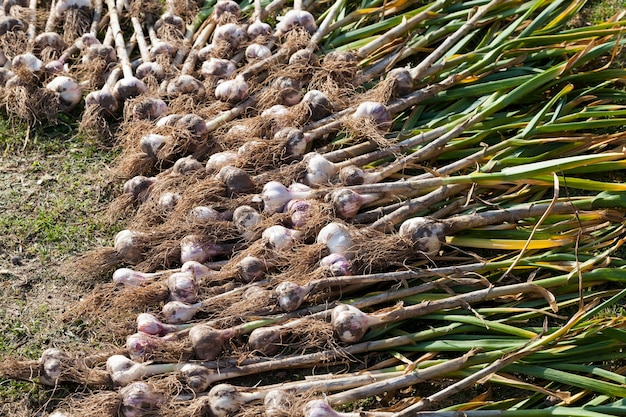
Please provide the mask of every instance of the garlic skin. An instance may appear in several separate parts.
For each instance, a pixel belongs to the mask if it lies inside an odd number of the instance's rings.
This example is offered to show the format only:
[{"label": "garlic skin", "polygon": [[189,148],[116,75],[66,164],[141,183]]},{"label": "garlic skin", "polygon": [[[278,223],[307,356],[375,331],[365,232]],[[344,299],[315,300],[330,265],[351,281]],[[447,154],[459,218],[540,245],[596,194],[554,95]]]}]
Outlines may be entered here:
[{"label": "garlic skin", "polygon": [[144,259],[142,243],[144,233],[139,232],[126,229],[117,233],[114,238],[114,247],[121,259],[130,264],[136,264],[140,262]]},{"label": "garlic skin", "polygon": [[82,89],[76,80],[67,76],[57,76],[45,86],[47,89],[56,93],[57,95],[61,110],[68,111],[74,108],[82,99]]},{"label": "garlic skin", "polygon": [[288,415],[296,401],[295,396],[282,389],[272,389],[266,393],[264,400],[265,412],[265,417],[284,417]]},{"label": "garlic skin", "polygon": [[247,240],[251,241],[259,237],[260,232],[258,229],[263,219],[261,215],[257,210],[250,206],[241,206],[233,211],[233,223],[241,235]]},{"label": "garlic skin", "polygon": [[252,61],[259,60],[270,57],[272,54],[270,48],[264,45],[258,44],[250,44],[245,51],[245,56],[248,61]]},{"label": "garlic skin", "polygon": [[390,113],[384,105],[377,102],[367,101],[360,104],[352,115],[353,118],[365,118],[373,121],[379,129],[388,130],[392,124],[392,117]]},{"label": "garlic skin", "polygon": [[292,248],[303,236],[303,232],[291,229],[279,225],[275,225],[269,227],[263,231],[261,237],[271,247],[278,251],[286,251]]},{"label": "garlic skin", "polygon": [[280,37],[289,31],[297,27],[300,27],[304,29],[312,36],[316,31],[317,27],[314,16],[308,11],[291,9],[285,15],[279,18],[279,22],[276,26],[276,35]]},{"label": "garlic skin", "polygon": [[340,340],[346,343],[354,343],[360,340],[365,334],[369,327],[369,320],[368,316],[357,308],[346,304],[340,304],[333,309],[331,315],[331,322],[336,333]]},{"label": "garlic skin", "polygon": [[319,266],[327,270],[331,276],[351,276],[352,272],[350,263],[346,257],[341,254],[337,253],[331,253],[320,260]]},{"label": "garlic skin", "polygon": [[241,26],[237,24],[233,23],[225,23],[227,24],[220,25],[216,28],[213,35],[212,44],[215,45],[219,44],[221,42],[225,42],[235,51],[241,44],[247,40],[247,33],[245,29]]},{"label": "garlic skin", "polygon": [[157,81],[160,82],[165,78],[165,72],[162,66],[155,62],[143,62],[138,65],[135,72],[137,77],[141,80],[143,80],[151,76]]},{"label": "garlic skin", "polygon": [[218,84],[215,89],[215,97],[220,100],[231,103],[237,103],[247,98],[249,93],[249,87],[247,82],[241,77],[236,77],[235,79],[223,81]]},{"label": "garlic skin", "polygon": [[169,81],[166,90],[168,97],[176,97],[184,95],[190,95],[192,94],[197,97],[201,97],[205,95],[205,90],[203,85],[201,82],[191,75],[186,74],[182,74]]},{"label": "garlic skin", "polygon": [[124,417],[137,417],[155,414],[165,400],[157,393],[151,389],[149,385],[143,382],[134,382],[120,389],[120,394],[122,398],[122,404],[120,410]]},{"label": "garlic skin", "polygon": [[17,55],[12,59],[11,63],[11,67],[14,69],[23,68],[33,73],[41,71],[44,67],[43,62],[33,54],[29,52],[23,54]]},{"label": "garlic skin", "polygon": [[188,322],[193,319],[193,318],[197,312],[201,311],[203,305],[201,302],[190,304],[174,300],[166,303],[161,310],[166,323],[173,324],[180,324]]},{"label": "garlic skin", "polygon": [[157,159],[159,150],[163,148],[167,143],[171,141],[171,137],[158,134],[151,133],[141,137],[139,145],[141,150],[151,158]]},{"label": "garlic skin", "polygon": [[205,392],[211,384],[211,371],[207,368],[201,365],[189,363],[183,366],[180,370],[180,379],[183,384],[195,393]]},{"label": "garlic skin", "polygon": [[323,156],[317,153],[310,153],[304,156],[303,160],[307,162],[307,173],[305,176],[306,183],[311,186],[317,186],[330,183],[330,181],[336,173],[336,169],[335,164],[329,161]]},{"label": "garlic skin", "polygon": [[270,25],[259,20],[255,20],[253,23],[248,26],[247,31],[248,37],[253,40],[260,36],[267,37],[271,35],[272,29]]},{"label": "garlic skin", "polygon": [[121,103],[131,98],[138,96],[142,94],[146,91],[147,87],[142,81],[135,77],[125,77],[117,81],[113,88],[113,94]]},{"label": "garlic skin", "polygon": [[334,410],[326,401],[322,400],[312,400],[307,403],[304,408],[303,413],[303,417],[341,417],[342,415]]},{"label": "garlic skin", "polygon": [[354,255],[349,250],[352,246],[352,242],[349,230],[347,226],[341,223],[336,222],[332,222],[322,228],[319,232],[316,241],[321,244],[325,244],[332,255],[334,253],[342,255],[348,259],[349,259]]},{"label": "garlic skin", "polygon": [[230,77],[235,73],[236,69],[236,64],[232,60],[216,58],[211,58],[204,61],[200,69],[200,73],[205,77],[209,76],[213,76],[222,79],[226,79]]},{"label": "garlic skin", "polygon": [[415,250],[429,256],[434,256],[438,254],[441,249],[442,243],[445,243],[445,232],[443,224],[431,219],[420,217],[416,217],[405,220],[401,225],[399,229],[399,235],[411,241]]}]

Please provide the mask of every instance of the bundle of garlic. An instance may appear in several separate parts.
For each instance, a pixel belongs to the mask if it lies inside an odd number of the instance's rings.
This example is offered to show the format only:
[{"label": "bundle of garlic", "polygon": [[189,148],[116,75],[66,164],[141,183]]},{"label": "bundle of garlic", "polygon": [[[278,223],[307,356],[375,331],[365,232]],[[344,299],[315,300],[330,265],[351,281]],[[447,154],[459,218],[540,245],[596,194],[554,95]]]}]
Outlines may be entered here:
[{"label": "bundle of garlic", "polygon": [[[499,398],[489,406],[552,411],[537,400],[542,396],[563,399],[559,414],[578,413],[578,406],[609,413],[618,405],[581,401],[590,392],[603,398],[626,396],[618,374],[603,368],[604,355],[624,347],[620,320],[603,321],[598,312],[625,296],[611,285],[626,280],[617,251],[623,241],[624,187],[596,174],[624,168],[624,132],[595,134],[589,130],[625,125],[625,107],[611,101],[625,70],[606,68],[601,61],[623,47],[624,20],[584,28],[563,28],[583,2],[434,1],[419,6],[409,2],[261,2],[208,1],[199,8],[189,2],[107,2],[53,4],[44,31],[23,5],[6,6],[0,41],[6,60],[3,95],[8,112],[32,120],[54,121],[51,110],[36,108],[41,92],[55,97],[56,108],[80,118],[84,131],[109,134],[121,151],[111,168],[120,192],[106,216],[125,225],[109,246],[79,256],[65,269],[67,273],[110,278],[67,310],[64,320],[83,320],[100,340],[119,345],[119,351],[85,365],[63,351],[46,351],[38,361],[9,361],[0,374],[53,386],[70,383],[100,388],[99,395],[68,397],[52,415],[164,415],[372,416],[451,415],[446,406],[473,412],[487,401],[457,401],[454,395],[485,381],[517,388],[516,398]],[[578,302],[581,308],[568,316],[561,312]],[[74,26],[55,37],[61,21]],[[595,385],[585,373],[606,379]],[[528,320],[544,319],[543,329]]]}]

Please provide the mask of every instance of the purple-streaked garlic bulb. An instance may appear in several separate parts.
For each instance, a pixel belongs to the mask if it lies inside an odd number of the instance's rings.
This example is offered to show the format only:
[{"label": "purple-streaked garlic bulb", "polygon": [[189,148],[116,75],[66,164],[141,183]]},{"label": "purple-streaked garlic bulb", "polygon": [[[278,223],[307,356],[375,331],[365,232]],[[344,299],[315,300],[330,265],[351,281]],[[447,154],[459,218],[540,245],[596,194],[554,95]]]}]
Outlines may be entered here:
[{"label": "purple-streaked garlic bulb", "polygon": [[66,76],[57,76],[45,86],[47,89],[56,93],[61,111],[68,111],[74,108],[82,99],[82,89],[77,81],[70,77]]},{"label": "purple-streaked garlic bulb", "polygon": [[309,90],[303,97],[301,103],[306,106],[309,114],[309,121],[318,121],[332,114],[333,106],[326,94],[318,90]]},{"label": "purple-streaked garlic bulb", "polygon": [[124,77],[116,82],[113,88],[112,92],[114,96],[119,100],[117,101],[123,102],[129,99],[140,95],[144,93],[147,88],[145,84],[139,79],[135,77]]},{"label": "purple-streaked garlic bulb", "polygon": [[185,21],[181,17],[176,15],[169,11],[167,11],[160,16],[160,18],[154,23],[154,29],[157,31],[167,26],[169,27],[168,29],[177,31],[181,33],[185,33]]},{"label": "purple-streaked garlic bulb", "polygon": [[114,384],[121,386],[125,386],[143,377],[144,375],[144,366],[142,363],[138,363],[122,355],[111,355],[106,362],[106,369]]},{"label": "purple-streaked garlic bulb", "polygon": [[172,142],[171,136],[168,136],[154,133],[150,133],[141,137],[139,142],[139,146],[141,150],[151,158],[157,159],[158,154],[159,150],[165,146],[168,143]]},{"label": "purple-streaked garlic bulb", "polygon": [[336,173],[336,168],[335,164],[329,161],[323,156],[317,153],[308,153],[303,159],[307,164],[307,173],[305,176],[306,183],[312,186],[325,184],[329,183]]},{"label": "purple-streaked garlic bulb", "polygon": [[143,417],[157,413],[164,401],[163,397],[152,389],[149,385],[143,382],[134,382],[120,389],[120,395],[122,399],[120,410],[123,417]]},{"label": "purple-streaked garlic bulb", "polygon": [[279,119],[288,117],[290,114],[289,109],[285,106],[281,104],[277,104],[270,107],[262,112],[261,113],[261,117],[273,119]]},{"label": "purple-streaked garlic bulb", "polygon": [[251,255],[248,255],[238,262],[237,266],[237,270],[238,278],[242,281],[247,283],[254,282],[262,280],[265,276],[267,271],[267,266],[266,262],[262,259]]},{"label": "purple-streaked garlic bulb", "polygon": [[230,0],[219,0],[214,7],[213,13],[213,17],[217,22],[228,16],[229,17],[237,18],[240,16],[241,12],[240,6],[234,1]]},{"label": "purple-streaked garlic bulb", "polygon": [[154,353],[166,347],[167,341],[159,337],[151,335],[141,332],[137,332],[127,337],[125,345],[126,350],[131,359],[138,361],[143,361],[150,357]]},{"label": "purple-streaked garlic bulb", "polygon": [[162,215],[166,215],[172,212],[175,208],[177,204],[181,197],[180,193],[174,192],[166,192],[159,196],[157,203],[157,208]]},{"label": "purple-streaked garlic bulb", "polygon": [[170,126],[175,126],[176,124],[183,116],[182,114],[178,114],[174,113],[176,114],[169,114],[165,116],[164,116],[156,121],[156,125],[157,127]]},{"label": "purple-streaked garlic bulb", "polygon": [[389,129],[391,127],[392,119],[390,112],[387,110],[386,106],[381,103],[369,101],[365,101],[358,106],[352,116],[354,118],[363,118],[372,120],[378,128],[385,130]]},{"label": "purple-streaked garlic bulb", "polygon": [[270,25],[259,20],[256,20],[248,26],[247,31],[248,37],[252,40],[260,36],[263,37],[267,37],[271,35],[272,29]]},{"label": "purple-streaked garlic bulb", "polygon": [[115,49],[111,46],[107,45],[103,45],[99,43],[94,43],[87,46],[84,51],[81,61],[84,63],[95,62],[93,61],[102,60],[108,64],[114,63],[117,59],[117,55]]},{"label": "purple-streaked garlic bulb", "polygon": [[239,154],[235,151],[223,151],[212,154],[207,161],[205,166],[206,172],[210,174],[219,172],[219,170],[225,166],[236,164],[239,159]]},{"label": "purple-streaked garlic bulb", "polygon": [[[2,5],[3,9],[5,15],[15,15],[15,14],[20,12],[21,10],[19,9],[27,8],[28,6],[28,1],[26,0],[5,0]],[[14,11],[12,8],[15,7]]]},{"label": "purple-streaked garlic bulb", "polygon": [[226,79],[231,77],[235,73],[236,69],[236,65],[234,61],[226,59],[216,58],[212,57],[205,61],[203,63],[200,69],[200,73],[205,76],[212,76],[216,77],[220,79]]},{"label": "purple-streaked garlic bulb", "polygon": [[157,319],[153,314],[147,313],[140,313],[137,317],[136,321],[137,323],[137,331],[143,333],[154,336],[164,336],[170,333],[176,332],[190,326],[191,325],[187,325],[179,326],[164,323]]},{"label": "purple-streaked garlic bulb", "polygon": [[48,348],[43,351],[39,360],[40,370],[39,381],[43,384],[49,386],[57,386],[64,371],[64,362],[67,363],[68,357],[66,353],[56,348]]},{"label": "purple-streaked garlic bulb", "polygon": [[85,100],[85,106],[94,107],[98,109],[102,112],[103,116],[113,116],[117,111],[119,107],[119,103],[118,99],[114,96],[111,90],[106,86],[100,90],[96,90],[91,92],[86,95]]},{"label": "purple-streaked garlic bulb", "polygon": [[45,59],[40,54],[45,50],[50,50],[60,54],[66,48],[66,44],[61,35],[55,32],[44,32],[39,34],[35,37],[33,46],[33,50],[40,58]]},{"label": "purple-streaked garlic bulb", "polygon": [[215,30],[213,36],[212,44],[217,45],[224,42],[228,44],[232,50],[236,50],[241,44],[247,40],[247,35],[246,31],[242,26],[235,23],[227,23],[223,25],[219,25]]},{"label": "purple-streaked garlic bulb", "polygon": [[249,87],[247,82],[243,78],[239,76],[233,79],[220,82],[215,89],[215,97],[220,100],[231,103],[237,103],[247,98],[249,93]]},{"label": "purple-streaked garlic bulb", "polygon": [[311,50],[307,48],[296,51],[289,59],[289,64],[292,65],[304,66],[308,67],[310,66],[315,67],[319,67],[319,59],[318,55]]},{"label": "purple-streaked garlic bulb", "polygon": [[194,353],[197,359],[202,360],[214,360],[222,353],[224,344],[228,340],[232,338],[235,334],[234,330],[230,329],[225,329],[219,330],[214,328],[207,324],[198,324],[190,329],[189,334],[189,340],[191,341]]},{"label": "purple-streaked garlic bulb", "polygon": [[322,400],[312,400],[307,403],[304,407],[303,412],[303,417],[342,417],[346,414],[335,411],[326,401]]},{"label": "purple-streaked garlic bulb", "polygon": [[210,370],[204,366],[191,363],[187,363],[180,370],[180,380],[184,385],[195,393],[205,392],[209,387],[213,379]]},{"label": "purple-streaked garlic bulb", "polygon": [[203,62],[209,60],[213,54],[216,48],[214,45],[210,44],[207,45],[199,49],[197,53],[197,59],[201,62]]},{"label": "purple-streaked garlic bulb", "polygon": [[232,220],[239,233],[247,240],[254,240],[260,235],[259,226],[263,219],[261,215],[257,210],[250,206],[244,205],[234,210]]},{"label": "purple-streaked garlic bulb", "polygon": [[196,280],[201,279],[208,277],[214,273],[214,271],[205,265],[196,261],[187,261],[181,266],[180,271],[184,273],[190,273]]},{"label": "purple-streaked garlic bulb", "polygon": [[12,69],[23,69],[28,71],[32,73],[36,73],[40,71],[44,68],[43,62],[33,54],[29,52],[25,52],[27,53],[17,55],[12,59],[11,64]]},{"label": "purple-streaked garlic bulb", "polygon": [[287,106],[291,106],[296,104],[300,102],[302,98],[302,87],[300,81],[294,78],[285,76],[282,76],[275,79],[272,83],[272,88],[278,92],[280,96],[282,103]]},{"label": "purple-streaked garlic bulb", "polygon": [[352,272],[350,263],[346,257],[341,254],[337,253],[332,253],[328,255],[321,259],[319,265],[323,268],[327,270],[331,276],[348,276],[352,275]]},{"label": "purple-streaked garlic bulb", "polygon": [[80,9],[89,9],[92,7],[91,0],[60,0],[55,4],[56,12],[58,16],[62,15],[64,12],[71,8]]},{"label": "purple-streaked garlic bulb", "polygon": [[187,113],[181,117],[176,120],[173,125],[179,129],[184,129],[184,131],[188,131],[195,139],[199,140],[203,140],[207,139],[209,132],[206,122],[203,118],[195,114],[191,113]]},{"label": "purple-streaked garlic bulb", "polygon": [[241,410],[246,403],[263,398],[264,393],[260,391],[253,391],[247,392],[240,388],[238,388],[229,384],[217,384],[208,393],[209,402],[212,415],[215,417],[228,417]]},{"label": "purple-streaked garlic bulb", "polygon": [[159,118],[163,116],[167,112],[168,108],[166,103],[162,99],[155,97],[148,97],[136,102],[132,105],[131,112],[133,119],[140,120],[154,120]]},{"label": "purple-streaked garlic bulb", "polygon": [[315,33],[317,29],[315,19],[312,14],[306,11],[293,9],[288,11],[285,15],[279,18],[279,22],[276,26],[276,35],[281,36],[296,27],[300,27],[306,30],[311,35]]},{"label": "purple-streaked garlic bulb", "polygon": [[228,165],[223,167],[222,167],[216,175],[215,178],[224,184],[230,193],[239,194],[244,194],[252,192],[255,189],[255,185],[250,175],[246,171],[241,168]]},{"label": "purple-streaked garlic bulb", "polygon": [[167,281],[170,294],[169,299],[172,301],[179,301],[190,304],[197,301],[198,293],[198,284],[194,276],[188,272],[177,272],[172,274],[171,274]]},{"label": "purple-streaked garlic bulb", "polygon": [[294,127],[287,127],[280,130],[274,135],[274,139],[283,143],[284,145],[286,155],[293,157],[298,157],[305,154],[308,143],[302,130]]},{"label": "purple-streaked garlic bulb", "polygon": [[291,249],[303,236],[303,232],[298,230],[290,229],[280,225],[276,225],[268,227],[264,230],[261,236],[270,248],[280,251],[286,251]]},{"label": "purple-streaked garlic bulb", "polygon": [[131,194],[133,198],[142,203],[146,201],[149,195],[150,191],[150,186],[157,182],[156,177],[148,177],[139,175],[141,176],[136,176],[130,179],[125,182],[123,188],[123,192],[127,194]]},{"label": "purple-streaked garlic bulb", "polygon": [[182,239],[180,244],[181,252],[181,262],[184,263],[188,261],[196,261],[201,263],[206,261],[212,257],[218,255],[229,254],[232,250],[232,245],[220,245],[206,241],[199,235],[192,234],[186,236]]},{"label": "purple-streaked garlic bulb", "polygon": [[25,23],[21,20],[14,17],[5,15],[6,16],[0,16],[0,36],[4,35],[8,32],[24,31],[26,27]]},{"label": "purple-streaked garlic bulb", "polygon": [[250,334],[248,340],[248,346],[251,351],[257,352],[263,355],[269,356],[277,354],[284,347],[283,338],[283,326],[267,326],[254,329]]},{"label": "purple-streaked garlic bulb", "polygon": [[150,50],[150,56],[153,60],[160,56],[167,57],[171,57],[175,55],[178,49],[170,43],[165,41],[158,41],[151,45]]},{"label": "purple-streaked garlic bulb", "polygon": [[266,393],[264,398],[265,416],[268,417],[284,417],[288,416],[296,401],[295,396],[282,389],[272,389]]},{"label": "purple-streaked garlic bulb", "polygon": [[267,46],[260,44],[253,43],[248,46],[245,51],[245,56],[248,61],[254,61],[259,60],[270,57],[272,54],[271,50]]},{"label": "purple-streaked garlic bulb", "polygon": [[153,77],[157,82],[161,82],[165,77],[165,71],[162,65],[156,62],[149,61],[147,62],[143,62],[137,66],[135,73],[140,80],[144,80],[149,77]]},{"label": "purple-streaked garlic bulb", "polygon": [[205,92],[203,84],[197,79],[191,75],[187,74],[181,74],[168,82],[166,90],[168,97],[177,97],[183,95],[188,95],[192,94],[196,97],[204,96]]},{"label": "purple-streaked garlic bulb", "polygon": [[284,185],[276,181],[271,181],[266,183],[262,192],[262,199],[264,203],[264,210],[270,213],[274,213],[283,210],[284,206],[292,199],[306,199],[310,197],[310,192],[304,190],[300,191],[293,189],[290,185],[290,188],[285,187]]},{"label": "purple-streaked garlic bulb", "polygon": [[444,225],[434,220],[422,217],[416,217],[405,220],[401,225],[399,229],[399,235],[411,241],[416,251],[424,253],[428,256],[435,256],[441,249],[442,243],[445,243],[445,238]]},{"label": "purple-streaked garlic bulb", "polygon": [[162,314],[166,322],[170,324],[176,324],[185,323],[193,319],[193,318],[198,312],[202,310],[203,306],[201,302],[190,304],[179,301],[169,301],[162,307]]},{"label": "purple-streaked garlic bulb", "polygon": [[367,315],[357,308],[346,304],[340,304],[333,309],[331,315],[331,322],[335,332],[341,341],[348,343],[355,343],[361,339],[372,325],[377,324],[377,320]]},{"label": "purple-streaked garlic bulb", "polygon": [[316,239],[317,243],[326,245],[326,246],[331,254],[335,253],[340,254],[349,259],[353,254],[349,251],[352,246],[352,241],[348,227],[342,223],[332,222],[322,228],[319,232]]},{"label": "purple-streaked garlic bulb", "polygon": [[289,215],[291,226],[295,229],[301,229],[305,228],[309,225],[311,220],[313,216],[314,211],[312,203],[308,200],[297,199],[293,199],[288,202],[283,210]]},{"label": "purple-streaked garlic bulb", "polygon": [[367,175],[363,169],[354,165],[350,165],[341,168],[338,175],[339,181],[343,184],[347,186],[356,185],[360,185],[366,182],[366,177]]},{"label": "purple-streaked garlic bulb", "polygon": [[145,235],[140,232],[126,229],[117,233],[114,238],[114,248],[122,260],[130,264],[136,264],[140,262],[144,259],[143,248],[144,237]]},{"label": "purple-streaked garlic bulb", "polygon": [[193,220],[205,222],[209,222],[220,221],[224,220],[222,213],[218,211],[211,207],[205,206],[197,206],[190,210],[190,216]]},{"label": "purple-streaked garlic bulb", "polygon": [[413,91],[413,79],[410,71],[406,68],[395,68],[387,73],[386,80],[392,81],[393,97],[402,97],[409,94]]},{"label": "purple-streaked garlic bulb", "polygon": [[112,281],[117,284],[123,284],[121,285],[136,287],[152,281],[160,275],[157,273],[146,273],[134,270],[130,268],[119,268],[115,270],[112,276]]},{"label": "purple-streaked garlic bulb", "polygon": [[179,158],[174,164],[171,171],[175,174],[186,175],[194,172],[198,172],[204,169],[204,165],[192,156],[190,155],[183,157]]},{"label": "purple-streaked garlic bulb", "polygon": [[284,281],[275,287],[274,292],[278,304],[282,311],[287,312],[291,312],[296,310],[299,308],[307,294],[313,289],[309,286],[302,286],[289,281]]},{"label": "purple-streaked garlic bulb", "polygon": [[329,197],[335,211],[339,218],[348,219],[353,218],[358,212],[363,205],[376,201],[381,197],[377,194],[360,194],[349,189],[341,189],[330,194]]}]

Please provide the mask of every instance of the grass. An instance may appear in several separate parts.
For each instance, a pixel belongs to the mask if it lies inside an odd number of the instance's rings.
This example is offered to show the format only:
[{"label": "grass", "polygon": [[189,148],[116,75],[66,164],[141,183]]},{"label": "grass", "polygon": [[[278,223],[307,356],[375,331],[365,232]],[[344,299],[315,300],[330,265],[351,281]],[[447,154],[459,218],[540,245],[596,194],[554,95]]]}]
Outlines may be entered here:
[{"label": "grass", "polygon": [[[99,342],[91,338],[77,322],[67,326],[54,319],[70,304],[87,292],[84,283],[69,281],[59,274],[57,269],[61,262],[71,256],[101,246],[110,246],[113,234],[123,226],[105,224],[100,215],[106,208],[117,185],[106,185],[106,168],[115,156],[111,150],[77,134],[73,116],[61,117],[59,124],[53,127],[41,127],[30,129],[0,119],[0,262],[0,356],[11,355],[35,359],[48,347],[87,343],[96,346]],[[29,383],[4,380],[0,382],[0,415],[27,416],[47,408],[66,393],[59,389],[55,391]],[[591,0],[581,14],[582,22],[598,23],[616,14],[623,6],[623,0]]]},{"label": "grass", "polygon": [[[0,234],[4,237],[0,242],[0,353],[36,359],[44,348],[89,342],[89,338],[77,324],[66,326],[54,320],[66,306],[76,301],[86,290],[83,284],[68,281],[57,273],[57,268],[64,259],[92,248],[107,245],[118,227],[103,222],[99,213],[105,210],[111,197],[112,187],[106,184],[106,168],[114,156],[111,150],[93,143],[75,134],[75,127],[70,124],[61,124],[52,128],[29,129],[2,121],[0,127]],[[0,381],[0,415],[24,415],[41,408],[52,398],[62,394],[27,383],[11,381]]]}]

